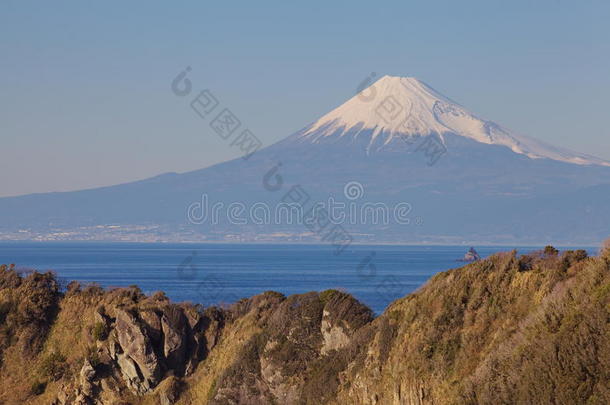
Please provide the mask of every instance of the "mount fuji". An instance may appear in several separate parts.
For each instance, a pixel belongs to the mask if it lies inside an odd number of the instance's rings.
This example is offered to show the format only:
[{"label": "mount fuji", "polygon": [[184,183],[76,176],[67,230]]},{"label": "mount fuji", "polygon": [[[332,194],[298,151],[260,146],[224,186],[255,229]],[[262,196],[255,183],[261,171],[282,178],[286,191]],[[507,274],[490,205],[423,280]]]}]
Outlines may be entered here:
[{"label": "mount fuji", "polygon": [[368,143],[367,149],[381,150],[408,137],[416,137],[432,135],[454,134],[483,144],[504,146],[516,153],[525,155],[533,159],[546,158],[564,162],[586,165],[599,165],[610,166],[609,162],[587,155],[576,153],[549,145],[532,138],[517,135],[491,121],[484,120],[469,112],[465,108],[439,93],[424,83],[414,78],[384,76],[371,86],[321,118],[302,132],[302,136],[314,142],[321,142],[334,137],[364,137]]},{"label": "mount fuji", "polygon": [[566,150],[513,132],[474,114],[417,79],[385,76],[346,102],[301,130],[275,144],[259,150],[246,159],[240,158],[188,173],[162,175],[146,180],[114,186],[74,192],[37,194],[0,199],[0,237],[7,239],[61,239],[203,241],[316,242],[322,236],[299,221],[291,221],[285,211],[278,214],[277,206],[298,197],[309,204],[322,203],[335,224],[340,223],[357,243],[445,243],[534,244],[552,242],[558,244],[592,244],[606,238],[610,232],[610,162],[591,156]]}]

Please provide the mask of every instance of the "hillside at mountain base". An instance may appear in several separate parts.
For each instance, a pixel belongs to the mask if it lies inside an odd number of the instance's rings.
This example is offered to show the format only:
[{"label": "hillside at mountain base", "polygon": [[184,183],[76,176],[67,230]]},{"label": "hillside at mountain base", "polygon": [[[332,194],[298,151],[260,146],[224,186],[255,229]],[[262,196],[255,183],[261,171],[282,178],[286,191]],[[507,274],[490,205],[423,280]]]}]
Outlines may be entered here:
[{"label": "hillside at mountain base", "polygon": [[610,248],[597,257],[588,257],[584,251],[557,252],[552,247],[523,257],[514,252],[501,253],[464,267],[437,274],[418,291],[392,303],[383,314],[374,319],[370,310],[346,293],[333,290],[286,297],[277,292],[267,292],[223,308],[171,303],[161,292],[147,297],[136,287],[104,290],[94,285],[81,286],[73,282],[62,293],[53,274],[31,273],[23,276],[4,265],[0,271],[0,403],[5,404],[276,404],[501,404],[529,403],[548,404],[610,404]]}]

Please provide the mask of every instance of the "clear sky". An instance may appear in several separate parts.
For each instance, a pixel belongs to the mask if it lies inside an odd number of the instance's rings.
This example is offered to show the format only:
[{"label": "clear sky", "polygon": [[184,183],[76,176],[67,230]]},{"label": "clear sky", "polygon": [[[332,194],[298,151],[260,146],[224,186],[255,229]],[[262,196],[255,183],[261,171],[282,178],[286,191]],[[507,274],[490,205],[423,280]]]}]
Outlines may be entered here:
[{"label": "clear sky", "polygon": [[610,1],[465,1],[329,2],[325,1],[289,2],[155,2],[9,1],[0,2],[0,196],[51,191],[65,191],[131,181],[163,173],[195,170],[237,156],[238,151],[222,140],[189,108],[187,100],[176,97],[170,90],[171,80],[189,65],[194,89],[210,88],[265,144],[271,144],[298,130],[353,95],[361,82],[372,73],[416,77],[479,115],[519,132],[560,146],[610,159],[610,134],[607,96],[610,92]]}]

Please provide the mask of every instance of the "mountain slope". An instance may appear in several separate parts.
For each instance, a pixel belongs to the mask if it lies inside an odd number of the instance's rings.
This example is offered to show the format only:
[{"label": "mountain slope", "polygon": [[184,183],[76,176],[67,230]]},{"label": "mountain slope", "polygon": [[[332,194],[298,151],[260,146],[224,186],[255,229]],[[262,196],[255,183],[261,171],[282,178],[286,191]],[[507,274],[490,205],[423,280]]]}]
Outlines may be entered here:
[{"label": "mountain slope", "polygon": [[610,398],[610,252],[589,259],[583,251],[557,252],[551,248],[523,257],[511,251],[437,275],[416,292],[394,302],[383,314],[373,320],[370,310],[345,293],[332,290],[286,297],[271,291],[222,309],[170,303],[161,292],[147,298],[136,287],[103,291],[99,287],[70,284],[65,295],[60,293],[52,275],[35,273],[23,278],[5,268],[0,270],[0,360],[0,401],[5,404],[166,404],[324,404],[385,405],[554,403],[559,404],[607,404]]},{"label": "mountain slope", "polygon": [[[546,158],[576,164],[610,166],[610,162],[590,156],[551,146],[535,139],[514,134],[496,123],[479,118],[461,106],[415,78],[384,76],[371,86],[321,118],[303,131],[302,136],[316,142],[331,136],[341,137],[348,134],[356,138],[364,131],[371,130],[370,145],[382,148],[404,137],[415,137],[436,134],[455,134],[484,144],[506,146],[514,152],[533,158]],[[377,139],[381,135],[383,140]]]},{"label": "mountain slope", "polygon": [[[238,159],[188,173],[163,175],[142,181],[97,189],[66,193],[50,193],[0,199],[0,239],[100,240],[245,241],[319,241],[321,237],[296,220],[288,221],[280,210],[280,204],[292,187],[298,185],[307,193],[310,203],[321,202],[328,210],[332,202],[343,206],[344,221],[335,218],[353,237],[355,242],[456,243],[538,243],[549,240],[565,244],[595,244],[605,237],[610,224],[610,169],[605,161],[554,147],[516,135],[489,121],[482,120],[417,80],[385,77],[311,125],[277,143],[259,151],[246,160]],[[406,220],[399,223],[393,218],[397,206],[405,208]],[[241,205],[241,217],[234,221],[228,209],[233,204]],[[360,190],[355,199],[345,193],[347,185],[356,185]],[[269,209],[263,221],[257,221],[256,208]],[[278,189],[267,187],[277,176],[283,181]],[[223,204],[212,222],[212,205]],[[353,204],[355,215],[347,216]],[[377,221],[374,216],[375,207],[379,208]],[[193,207],[200,211],[193,219]]]}]

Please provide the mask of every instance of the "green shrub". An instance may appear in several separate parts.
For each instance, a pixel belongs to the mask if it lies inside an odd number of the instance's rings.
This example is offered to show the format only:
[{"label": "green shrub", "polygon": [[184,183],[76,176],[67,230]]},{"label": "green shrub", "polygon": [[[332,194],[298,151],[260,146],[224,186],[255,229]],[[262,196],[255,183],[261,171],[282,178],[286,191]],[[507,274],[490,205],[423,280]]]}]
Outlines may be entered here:
[{"label": "green shrub", "polygon": [[92,329],[92,335],[95,339],[99,341],[103,341],[107,339],[108,335],[108,331],[106,325],[102,322],[96,322]]},{"label": "green shrub", "polygon": [[562,259],[562,264],[564,268],[568,268],[577,263],[583,261],[588,258],[588,253],[584,250],[568,250],[563,252]]},{"label": "green shrub", "polygon": [[40,371],[42,375],[49,378],[54,381],[61,379],[65,373],[67,369],[66,360],[65,356],[57,352],[53,352],[45,357],[42,361],[40,368]]},{"label": "green shrub", "polygon": [[31,394],[36,396],[41,395],[45,391],[47,383],[45,382],[36,381],[31,385],[30,390]]},{"label": "green shrub", "polygon": [[332,322],[343,321],[348,323],[352,328],[356,329],[372,321],[373,317],[373,313],[369,308],[362,304],[349,294],[336,290],[330,289],[332,290],[325,290],[319,294],[319,299],[322,305],[330,309],[330,317]]},{"label": "green shrub", "polygon": [[210,401],[214,398],[216,392],[217,384],[217,378],[214,378],[210,387],[207,394],[207,400]]},{"label": "green shrub", "polygon": [[330,289],[328,290],[322,291],[319,295],[320,300],[324,305],[328,303],[331,299],[332,298],[339,295],[345,295],[345,293],[343,293],[335,289]]},{"label": "green shrub", "polygon": [[4,303],[0,303],[0,324],[4,324],[7,316],[11,310],[12,306],[10,302],[2,302]]},{"label": "green shrub", "polygon": [[91,346],[87,348],[86,357],[86,358],[89,362],[93,368],[96,368],[101,362],[99,355],[96,348],[92,346]]},{"label": "green shrub", "polygon": [[307,376],[300,396],[302,403],[311,404],[320,404],[327,403],[335,396],[340,384],[339,374],[347,367],[347,358],[336,353],[331,360],[324,358],[314,359],[308,370]]},{"label": "green shrub", "polygon": [[550,245],[547,245],[544,249],[543,253],[544,253],[545,256],[557,256],[559,252],[557,249]]},{"label": "green shrub", "polygon": [[528,271],[532,270],[534,261],[534,258],[530,255],[522,255],[518,260],[518,270],[521,272]]},{"label": "green shrub", "polygon": [[399,313],[398,311],[391,311],[387,317],[382,318],[379,324],[379,355],[380,363],[384,365],[388,358],[398,331],[397,323],[391,320],[393,315]]},{"label": "green shrub", "polygon": [[103,295],[104,291],[104,290],[99,284],[95,283],[90,283],[86,285],[82,291],[86,296],[98,296]]}]

